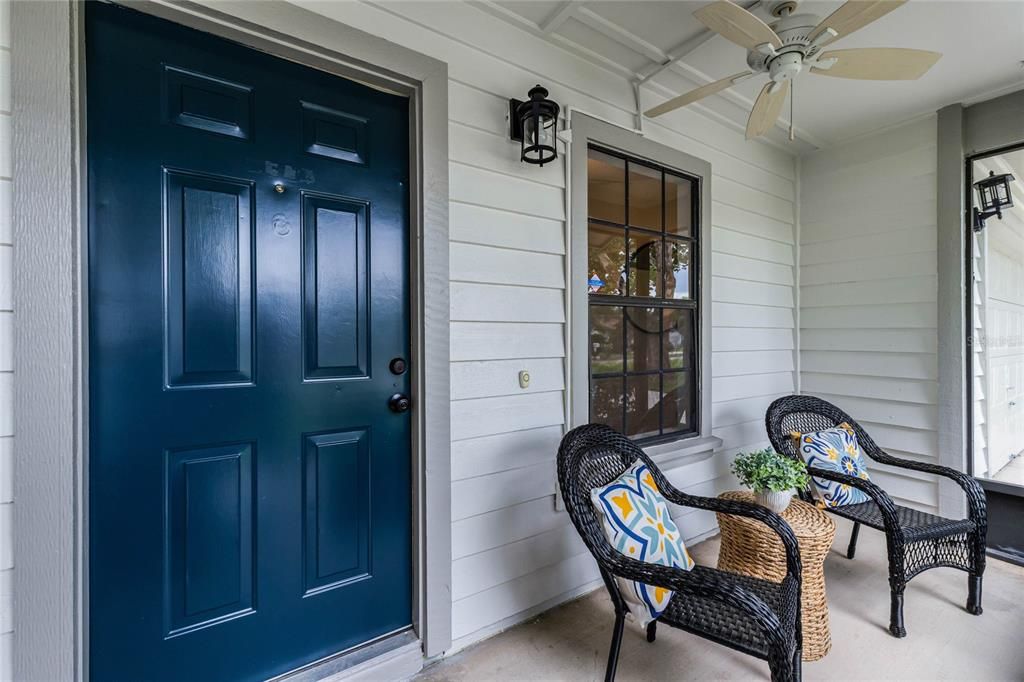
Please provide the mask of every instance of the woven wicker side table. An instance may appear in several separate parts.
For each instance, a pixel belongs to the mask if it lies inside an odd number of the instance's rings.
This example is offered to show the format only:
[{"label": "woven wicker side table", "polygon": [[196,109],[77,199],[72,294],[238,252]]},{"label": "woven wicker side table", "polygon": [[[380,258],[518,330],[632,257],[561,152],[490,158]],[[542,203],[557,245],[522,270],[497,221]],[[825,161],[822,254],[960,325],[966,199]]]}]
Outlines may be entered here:
[{"label": "woven wicker side table", "polygon": [[[799,543],[802,568],[801,599],[801,621],[803,636],[803,661],[813,661],[821,659],[830,651],[831,643],[823,564],[834,539],[836,528],[834,521],[813,505],[794,499],[782,516],[792,529]],[[785,555],[782,543],[771,529],[754,519],[717,513],[721,534],[721,543],[718,565],[720,569],[781,583],[786,573]],[[754,495],[746,491],[729,491],[721,494],[720,498],[754,503]]]}]

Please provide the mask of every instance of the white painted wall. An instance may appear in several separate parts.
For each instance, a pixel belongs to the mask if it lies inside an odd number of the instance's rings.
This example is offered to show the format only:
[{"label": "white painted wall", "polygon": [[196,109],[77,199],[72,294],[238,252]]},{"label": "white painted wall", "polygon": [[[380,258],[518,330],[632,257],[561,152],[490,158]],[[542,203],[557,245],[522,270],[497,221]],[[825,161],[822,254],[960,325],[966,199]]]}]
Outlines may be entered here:
[{"label": "white painted wall", "polygon": [[[516,147],[507,140],[505,119],[508,97],[522,97],[534,83],[544,83],[558,102],[624,124],[632,124],[632,90],[625,79],[520,30],[470,5],[451,3],[295,3],[446,62],[450,72],[452,401],[453,633],[456,649],[595,585],[597,570],[564,513],[554,511],[556,446],[563,432],[565,231],[564,169],[561,162],[540,168],[519,163]],[[767,443],[762,418],[773,397],[794,391],[794,222],[795,164],[788,152],[757,142],[745,142],[741,131],[690,109],[645,123],[650,138],[707,160],[713,165],[713,253],[707,256],[713,275],[713,432],[725,442],[719,455],[672,471],[672,479],[689,490],[709,496],[729,487],[728,454]],[[680,524],[689,538],[704,536],[716,528],[713,514],[682,514]],[[533,380],[528,390],[518,388],[517,372],[529,369]]]},{"label": "white painted wall", "polygon": [[12,582],[13,564],[13,538],[12,527],[13,505],[13,330],[12,291],[11,167],[11,110],[10,31],[10,0],[0,0],[0,680],[12,680],[13,604]]},{"label": "white painted wall", "polygon": [[[801,160],[800,191],[800,335],[801,383],[803,392],[818,395],[838,405],[861,423],[884,449],[897,456],[937,463],[937,353],[936,118],[930,117],[808,155]],[[938,502],[938,486],[933,476],[872,464],[870,475],[900,503],[935,512]]]}]

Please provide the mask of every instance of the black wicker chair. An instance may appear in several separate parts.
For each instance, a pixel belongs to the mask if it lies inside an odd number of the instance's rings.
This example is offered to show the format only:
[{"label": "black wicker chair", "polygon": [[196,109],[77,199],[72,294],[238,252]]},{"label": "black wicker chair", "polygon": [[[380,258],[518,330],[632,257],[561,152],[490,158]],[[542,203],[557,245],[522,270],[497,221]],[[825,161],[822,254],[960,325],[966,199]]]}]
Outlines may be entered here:
[{"label": "black wicker chair", "polygon": [[[800,593],[800,563],[797,542],[788,525],[779,516],[765,508],[743,503],[689,495],[675,489],[638,446],[621,434],[604,425],[589,425],[576,428],[563,437],[558,454],[558,477],[565,506],[584,542],[596,559],[615,610],[615,622],[605,679],[614,680],[627,609],[614,577],[618,576],[676,591],[659,621],[768,661],[773,682],[799,680],[801,672]],[[787,575],[781,583],[773,583],[701,566],[688,571],[638,561],[617,552],[605,537],[590,498],[590,489],[607,484],[619,476],[637,460],[643,460],[650,468],[659,489],[667,500],[680,505],[756,518],[771,527],[780,536],[787,553]],[[647,641],[654,642],[658,620],[647,626]]]},{"label": "black wicker chair", "polygon": [[[874,461],[896,467],[934,474],[952,479],[965,491],[969,518],[952,520],[898,505],[877,485],[853,476],[811,468],[812,475],[850,485],[865,492],[872,500],[866,502],[828,509],[832,513],[855,522],[846,556],[853,560],[861,524],[886,533],[891,594],[890,634],[904,638],[903,600],[906,583],[920,572],[937,567],[953,567],[967,572],[969,592],[966,610],[980,616],[987,527],[985,492],[972,477],[950,468],[893,457],[881,449],[857,422],[831,403],[812,396],[791,395],[775,400],[766,413],[766,426],[770,440],[778,452],[802,460],[790,434],[794,431],[806,433],[834,427],[844,422],[853,427],[863,452]],[[809,490],[800,491],[802,498],[811,502]]]}]

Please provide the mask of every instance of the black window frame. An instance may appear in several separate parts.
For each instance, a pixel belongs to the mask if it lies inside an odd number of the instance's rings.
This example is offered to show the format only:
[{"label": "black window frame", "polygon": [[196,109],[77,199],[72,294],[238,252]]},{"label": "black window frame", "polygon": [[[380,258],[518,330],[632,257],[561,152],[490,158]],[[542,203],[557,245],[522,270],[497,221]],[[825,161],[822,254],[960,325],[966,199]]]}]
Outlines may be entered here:
[{"label": "black window frame", "polygon": [[[596,152],[622,160],[624,177],[624,223],[590,217],[588,200],[587,222],[588,248],[590,225],[623,230],[625,258],[622,280],[625,284],[619,294],[587,293],[587,316],[588,418],[592,420],[591,401],[593,394],[593,381],[602,379],[622,378],[621,424],[628,437],[638,444],[653,445],[702,436],[702,373],[703,369],[701,285],[702,275],[702,194],[704,177],[674,167],[588,141],[587,153]],[[626,393],[628,378],[636,376],[659,376],[659,393],[664,396],[665,374],[691,375],[692,379],[689,389],[692,413],[688,428],[665,432],[665,412],[659,408],[658,434],[641,437],[628,436]],[[672,299],[664,297],[664,272],[659,272],[659,296],[630,296],[630,234],[634,231],[644,235],[660,237],[662,265],[667,257],[665,246],[668,241],[688,243],[690,248],[688,298]],[[622,371],[595,374],[592,367],[593,355],[590,339],[593,332],[591,309],[595,305],[622,308]],[[628,333],[626,312],[628,308],[658,309],[659,326],[659,366],[657,370],[629,371],[626,366]],[[630,168],[631,164],[659,171],[661,178],[661,230],[630,225]],[[664,312],[667,308],[690,311],[692,368],[667,371],[662,364],[664,355]],[[688,236],[666,232],[666,174],[691,181],[690,201],[691,223]],[[588,174],[588,197],[590,191]]]}]

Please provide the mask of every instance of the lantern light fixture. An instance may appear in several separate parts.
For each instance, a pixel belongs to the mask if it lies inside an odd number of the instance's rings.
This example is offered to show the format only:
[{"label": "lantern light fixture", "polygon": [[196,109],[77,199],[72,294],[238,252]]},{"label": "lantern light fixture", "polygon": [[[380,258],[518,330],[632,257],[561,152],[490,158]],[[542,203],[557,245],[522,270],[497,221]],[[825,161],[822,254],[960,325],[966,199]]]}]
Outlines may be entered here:
[{"label": "lantern light fixture", "polygon": [[548,90],[538,84],[528,92],[528,100],[524,101],[509,99],[510,138],[521,143],[521,161],[542,166],[557,159],[556,139],[558,114],[560,109],[558,104],[548,99]]},{"label": "lantern light fixture", "polygon": [[977,232],[985,227],[985,221],[993,215],[1002,220],[1002,210],[1013,206],[1012,195],[1010,189],[1010,184],[1014,179],[1014,175],[1006,173],[995,176],[994,171],[990,171],[988,176],[974,184],[981,206],[980,211],[976,206],[973,210],[974,221],[973,228]]}]

